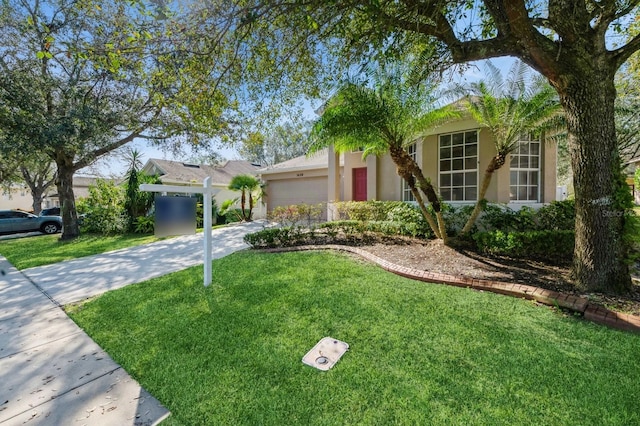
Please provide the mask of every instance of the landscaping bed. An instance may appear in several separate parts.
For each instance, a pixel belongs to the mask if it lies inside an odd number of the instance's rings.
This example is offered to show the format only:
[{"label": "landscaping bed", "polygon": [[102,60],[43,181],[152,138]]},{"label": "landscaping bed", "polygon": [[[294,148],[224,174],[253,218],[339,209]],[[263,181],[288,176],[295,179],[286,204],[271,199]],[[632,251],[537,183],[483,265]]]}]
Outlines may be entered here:
[{"label": "landscaping bed", "polygon": [[640,316],[640,277],[634,276],[634,290],[629,295],[621,296],[599,293],[582,292],[576,289],[570,279],[570,262],[560,260],[555,263],[533,260],[481,255],[470,250],[456,249],[443,245],[440,240],[423,240],[408,238],[397,238],[360,246],[363,249],[379,257],[399,265],[415,269],[467,277],[531,285],[568,294],[578,295],[612,310]]}]

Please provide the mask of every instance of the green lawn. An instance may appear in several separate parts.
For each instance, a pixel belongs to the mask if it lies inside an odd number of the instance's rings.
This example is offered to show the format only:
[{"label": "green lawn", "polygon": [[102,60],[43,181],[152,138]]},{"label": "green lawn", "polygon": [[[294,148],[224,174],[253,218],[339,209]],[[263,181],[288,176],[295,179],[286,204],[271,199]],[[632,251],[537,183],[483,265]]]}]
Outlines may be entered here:
[{"label": "green lawn", "polygon": [[[203,288],[201,266],[108,293],[82,306],[67,307],[70,314],[107,352],[173,413],[166,425],[236,425],[448,424],[457,425],[537,424],[618,425],[640,424],[640,335],[608,329],[527,301],[465,289],[416,282],[384,272],[380,268],[339,254],[320,252],[269,254],[240,252],[214,262],[212,287]],[[301,358],[324,335],[346,341],[352,347],[332,370],[324,373],[302,364]]]},{"label": "green lawn", "polygon": [[99,235],[82,235],[73,241],[60,241],[60,234],[57,235],[47,235],[0,241],[0,255],[3,256],[19,270],[58,262],[71,259],[148,243],[159,240],[154,235],[129,234],[109,236]]}]

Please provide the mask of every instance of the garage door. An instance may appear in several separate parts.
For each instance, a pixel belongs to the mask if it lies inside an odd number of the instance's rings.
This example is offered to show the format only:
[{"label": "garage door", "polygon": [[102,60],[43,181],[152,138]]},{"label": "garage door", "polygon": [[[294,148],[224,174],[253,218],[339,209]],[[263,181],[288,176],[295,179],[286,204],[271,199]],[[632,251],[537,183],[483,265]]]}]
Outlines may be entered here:
[{"label": "garage door", "polygon": [[268,182],[267,187],[267,204],[269,213],[276,207],[303,203],[310,204],[327,203],[328,189],[327,177],[310,177],[308,178],[303,178],[287,180],[273,180]]}]

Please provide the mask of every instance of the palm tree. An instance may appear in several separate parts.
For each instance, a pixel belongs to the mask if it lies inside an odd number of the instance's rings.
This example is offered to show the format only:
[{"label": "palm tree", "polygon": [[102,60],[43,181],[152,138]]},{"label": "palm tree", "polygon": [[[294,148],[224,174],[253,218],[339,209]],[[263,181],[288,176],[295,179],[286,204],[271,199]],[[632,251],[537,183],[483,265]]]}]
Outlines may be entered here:
[{"label": "palm tree", "polygon": [[480,188],[477,200],[471,215],[460,233],[461,236],[467,234],[472,228],[486,203],[484,199],[494,173],[504,165],[507,157],[517,147],[522,136],[531,134],[542,136],[547,132],[559,132],[564,123],[561,113],[562,109],[557,97],[557,92],[541,77],[533,79],[532,84],[526,86],[525,81],[531,80],[527,66],[522,62],[516,62],[512,67],[505,82],[499,70],[488,61],[487,70],[490,77],[489,82],[481,81],[471,85],[470,93],[465,99],[468,110],[472,116],[479,124],[488,128],[493,135],[496,153],[486,168]]},{"label": "palm tree", "polygon": [[[372,88],[361,82],[350,82],[344,85],[330,101],[322,115],[314,124],[311,135],[312,139],[311,152],[315,152],[332,145],[337,152],[346,152],[364,147],[363,156],[389,154],[396,167],[398,175],[405,180],[436,237],[446,240],[446,233],[441,211],[440,199],[430,179],[424,176],[420,167],[406,151],[406,147],[414,142],[427,130],[457,115],[453,109],[448,108],[436,109],[432,108],[433,97],[430,84],[409,85],[401,68],[394,68],[387,72],[374,75],[375,84]],[[422,194],[432,206],[436,216],[435,220],[428,210]]]},{"label": "palm tree", "polygon": [[[251,221],[252,212],[254,205],[253,193],[260,187],[260,180],[251,175],[238,175],[233,177],[228,187],[229,189],[241,192],[241,216],[243,221]],[[245,212],[246,198],[247,192],[249,199],[249,206],[248,213]]]},{"label": "palm tree", "polygon": [[142,155],[137,149],[130,149],[125,153],[124,158],[128,163],[128,168],[126,173],[125,202],[125,206],[124,206],[127,216],[127,231],[133,231],[137,217],[147,212],[141,212],[139,208],[140,202],[139,204],[140,192],[139,188],[140,180],[140,171],[143,165],[142,162]]}]

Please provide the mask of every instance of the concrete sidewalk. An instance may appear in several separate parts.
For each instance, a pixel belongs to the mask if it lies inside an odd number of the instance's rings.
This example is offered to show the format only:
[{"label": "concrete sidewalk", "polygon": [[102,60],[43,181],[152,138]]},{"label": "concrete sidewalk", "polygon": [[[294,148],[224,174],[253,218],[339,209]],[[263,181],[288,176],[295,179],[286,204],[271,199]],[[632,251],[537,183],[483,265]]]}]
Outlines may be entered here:
[{"label": "concrete sidewalk", "polygon": [[[0,255],[0,425],[148,425],[157,424],[169,415],[169,411],[143,389],[64,313],[60,306],[100,294],[107,291],[203,263],[203,238],[201,234],[170,239],[154,243],[27,270],[19,272]],[[262,223],[250,223],[213,230],[213,257],[218,258],[245,247],[242,237],[247,233],[262,229]]]}]

